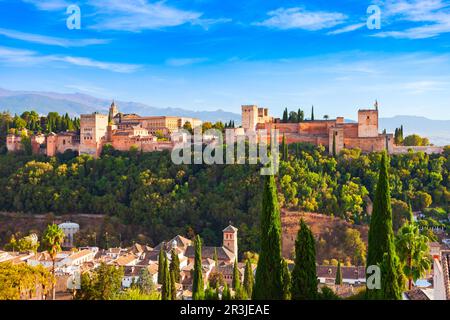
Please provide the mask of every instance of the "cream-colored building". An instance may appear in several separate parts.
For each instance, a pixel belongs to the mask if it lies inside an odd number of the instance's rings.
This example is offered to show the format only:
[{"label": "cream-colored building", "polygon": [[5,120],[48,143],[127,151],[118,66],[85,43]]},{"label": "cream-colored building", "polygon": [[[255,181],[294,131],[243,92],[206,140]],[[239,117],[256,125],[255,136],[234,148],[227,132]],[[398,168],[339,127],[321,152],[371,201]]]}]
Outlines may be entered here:
[{"label": "cream-colored building", "polygon": [[105,115],[97,113],[82,115],[80,117],[80,143],[79,154],[86,154],[91,155],[95,157],[99,156],[101,152],[103,143],[106,141],[108,121],[108,115]]}]

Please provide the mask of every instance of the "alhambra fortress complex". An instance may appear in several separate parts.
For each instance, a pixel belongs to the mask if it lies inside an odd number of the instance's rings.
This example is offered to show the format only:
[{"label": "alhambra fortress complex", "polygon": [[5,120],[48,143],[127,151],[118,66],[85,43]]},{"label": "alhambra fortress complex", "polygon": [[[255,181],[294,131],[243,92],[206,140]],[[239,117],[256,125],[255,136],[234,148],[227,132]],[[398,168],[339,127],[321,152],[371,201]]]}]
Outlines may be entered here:
[{"label": "alhambra fortress complex", "polygon": [[[120,113],[114,101],[110,107],[108,115],[97,113],[80,115],[80,132],[66,132],[45,134],[35,134],[30,137],[33,154],[52,156],[70,150],[96,157],[100,155],[103,147],[107,144],[120,151],[128,151],[133,147],[142,152],[150,152],[166,150],[171,150],[175,144],[171,139],[171,135],[181,129],[186,123],[190,123],[193,129],[202,125],[202,121],[196,118],[168,116],[140,116],[136,114],[126,114]],[[271,117],[267,108],[260,108],[255,105],[242,105],[242,127],[234,129],[236,135],[261,132],[266,129],[269,141],[271,129],[279,130],[281,140],[283,135],[288,143],[306,142],[325,146],[331,154],[334,148],[338,154],[342,149],[360,148],[365,153],[386,150],[390,153],[407,153],[411,149],[428,153],[440,153],[444,150],[440,147],[429,146],[425,147],[406,147],[394,145],[394,136],[390,133],[380,133],[378,102],[373,109],[359,109],[357,122],[346,122],[342,116],[331,120],[307,120],[296,123],[283,123],[280,119]],[[7,148],[9,152],[15,152],[23,149],[22,134],[15,134],[7,135]]]}]

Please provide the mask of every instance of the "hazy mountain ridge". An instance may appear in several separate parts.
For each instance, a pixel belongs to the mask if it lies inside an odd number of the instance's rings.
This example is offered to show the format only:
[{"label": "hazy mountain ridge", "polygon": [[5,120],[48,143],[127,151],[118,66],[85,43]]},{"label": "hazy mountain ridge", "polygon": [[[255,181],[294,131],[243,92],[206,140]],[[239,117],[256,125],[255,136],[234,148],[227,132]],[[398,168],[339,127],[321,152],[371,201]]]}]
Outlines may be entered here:
[{"label": "hazy mountain ridge", "polygon": [[[13,91],[0,88],[0,111],[8,111],[13,114],[15,113],[19,114],[26,110],[34,110],[41,114],[46,114],[51,111],[57,111],[60,113],[68,113],[72,116],[97,111],[107,113],[111,100],[98,98],[85,94],[78,93],[68,94],[49,92],[23,91]],[[416,133],[420,135],[429,137],[431,142],[437,145],[450,145],[450,120],[434,120],[418,116],[411,116],[402,115],[389,118],[380,118],[380,130],[386,129],[389,132],[393,132],[402,125],[404,126],[404,131],[406,135]],[[180,108],[159,108],[136,102],[116,101],[120,111],[126,113],[136,113],[141,115],[156,116],[164,115],[194,117],[198,118],[204,121],[221,121],[226,122],[233,120],[239,124],[241,120],[241,115],[223,110],[209,111],[192,111]],[[346,122],[355,122],[350,119],[346,119]]]},{"label": "hazy mountain ridge", "polygon": [[[46,114],[51,111],[66,112],[73,116],[85,113],[90,113],[95,111],[107,113],[112,100],[98,98],[88,95],[79,93],[69,94],[65,94],[50,92],[18,91],[5,90],[0,88],[0,110],[19,114],[26,110],[34,110],[41,114]],[[150,106],[142,103],[115,100],[118,106],[120,111],[126,113],[136,113],[140,115],[151,116],[159,116],[163,115],[178,116],[195,117],[205,121],[240,121],[241,117],[239,114],[225,111],[220,109],[215,111],[193,111],[180,108],[162,108]]]}]

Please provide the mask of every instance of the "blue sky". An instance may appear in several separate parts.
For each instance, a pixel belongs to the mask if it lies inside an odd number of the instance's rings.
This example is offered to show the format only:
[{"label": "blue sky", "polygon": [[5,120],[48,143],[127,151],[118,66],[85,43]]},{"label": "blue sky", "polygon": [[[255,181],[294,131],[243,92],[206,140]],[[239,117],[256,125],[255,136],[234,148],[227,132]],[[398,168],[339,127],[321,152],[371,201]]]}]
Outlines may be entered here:
[{"label": "blue sky", "polygon": [[[140,0],[91,0],[81,1],[59,0],[0,0],[0,87],[8,89],[65,92],[80,92],[104,98],[140,102],[159,107],[177,107],[195,110],[209,110],[222,109],[240,113],[240,104],[256,104],[270,108],[272,114],[279,116],[284,108],[309,110],[313,104],[317,114],[355,118],[357,108],[370,106],[378,99],[382,116],[418,115],[436,119],[450,119],[450,0],[342,0],[338,1],[320,0],[301,1],[277,0],[218,1],[214,0],[170,0],[162,1]],[[77,4],[81,10],[81,30],[68,30],[66,9],[71,4]],[[381,9],[381,30],[370,30],[367,26],[367,8],[373,3]]]}]

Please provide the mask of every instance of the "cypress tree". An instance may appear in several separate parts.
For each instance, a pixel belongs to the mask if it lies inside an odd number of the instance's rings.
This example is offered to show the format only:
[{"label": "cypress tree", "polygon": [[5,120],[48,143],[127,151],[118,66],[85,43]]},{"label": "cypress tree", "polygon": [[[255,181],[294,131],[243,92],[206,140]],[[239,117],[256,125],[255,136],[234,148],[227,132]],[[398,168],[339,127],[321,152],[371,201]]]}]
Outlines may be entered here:
[{"label": "cypress tree", "polygon": [[341,267],[341,263],[339,260],[338,263],[336,275],[335,284],[338,285],[342,285],[343,283],[342,271]]},{"label": "cypress tree", "polygon": [[162,284],[163,283],[164,275],[164,260],[165,254],[163,248],[164,246],[164,242],[159,252],[158,261],[158,284]]},{"label": "cypress tree", "polygon": [[167,258],[165,253],[165,251],[163,255],[164,257],[163,270],[164,270],[163,274],[163,278],[161,292],[161,299],[164,300],[171,300],[171,276],[168,267],[168,263]]},{"label": "cypress tree", "polygon": [[222,300],[231,300],[231,295],[227,284],[225,282],[224,290],[223,288],[222,295]]},{"label": "cypress tree", "polygon": [[174,276],[175,282],[179,283],[180,281],[180,263],[178,255],[175,250],[176,249],[172,249],[171,252],[171,260],[169,268],[169,270]]},{"label": "cypress tree", "polygon": [[176,275],[175,271],[169,271],[170,277],[170,299],[172,300],[176,300],[177,298]]},{"label": "cypress tree", "polygon": [[291,277],[286,260],[283,259],[282,266],[283,264],[283,276],[282,274],[283,280],[283,300],[290,300],[291,298]]},{"label": "cypress tree", "polygon": [[[396,255],[393,243],[394,239],[392,224],[392,212],[388,170],[388,156],[384,151],[381,158],[379,177],[377,185],[373,207],[373,211],[370,223],[368,247],[367,266],[381,266],[384,259],[387,259],[384,264],[385,267],[381,274],[382,280],[385,276],[396,277],[400,277],[396,270],[391,269],[395,264]],[[394,286],[397,281],[392,281],[389,283],[383,281],[381,290],[367,288],[367,298],[372,299],[382,298],[384,293],[396,292],[396,288],[387,288],[382,286]],[[386,258],[383,257],[387,254]]]},{"label": "cypress tree", "polygon": [[377,297],[386,300],[402,300],[402,295],[403,277],[401,272],[401,268],[398,256],[397,256],[393,242],[393,241],[390,242],[388,251],[384,254],[382,262],[380,266],[381,272],[381,291]]},{"label": "cypress tree", "polygon": [[218,263],[218,258],[217,249],[215,246],[214,250],[214,254],[213,256],[215,263],[215,268],[218,268],[219,264]]},{"label": "cypress tree", "polygon": [[288,121],[288,111],[286,107],[283,113],[282,123],[283,121],[283,123],[287,123]]},{"label": "cypress tree", "polygon": [[299,123],[303,121],[304,119],[304,114],[303,112],[299,107],[297,115],[297,119]]},{"label": "cypress tree", "polygon": [[240,277],[240,273],[239,273],[237,260],[236,258],[233,268],[233,279],[232,286],[236,293],[240,288],[241,284]]},{"label": "cypress tree", "polygon": [[202,248],[202,244],[201,239],[199,235],[197,235],[194,242],[195,252],[194,265],[193,286],[193,290],[192,294],[193,300],[204,300],[204,285],[202,271],[202,256],[201,252]]},{"label": "cypress tree", "polygon": [[282,142],[281,147],[281,158],[284,162],[286,160],[285,157],[285,143],[286,145],[285,135],[283,134]]},{"label": "cypress tree", "polygon": [[244,283],[243,285],[248,297],[251,297],[254,283],[253,273],[251,263],[249,259],[247,259],[245,268],[244,279]]},{"label": "cypress tree", "polygon": [[255,282],[252,299],[257,300],[279,300],[283,299],[282,282],[281,245],[281,224],[280,213],[277,196],[277,192],[274,175],[265,176],[260,223],[261,233],[261,247],[259,259],[255,277]]},{"label": "cypress tree", "polygon": [[337,134],[333,133],[333,142],[332,149],[333,147],[332,151],[333,157],[336,157],[337,153],[336,144],[336,135]]},{"label": "cypress tree", "polygon": [[292,274],[292,287],[291,291],[293,300],[311,300],[317,298],[318,291],[317,289],[318,281],[316,273],[316,257],[314,237],[310,229],[302,219],[300,222],[300,226],[295,245],[295,265]]},{"label": "cypress tree", "polygon": [[311,121],[314,121],[315,120],[314,115],[314,106],[312,106],[311,117]]}]

